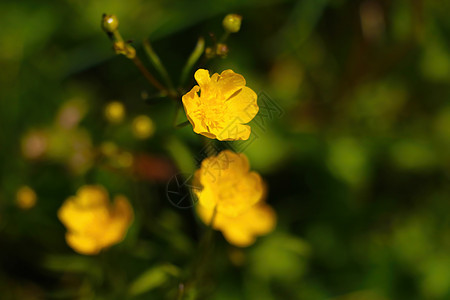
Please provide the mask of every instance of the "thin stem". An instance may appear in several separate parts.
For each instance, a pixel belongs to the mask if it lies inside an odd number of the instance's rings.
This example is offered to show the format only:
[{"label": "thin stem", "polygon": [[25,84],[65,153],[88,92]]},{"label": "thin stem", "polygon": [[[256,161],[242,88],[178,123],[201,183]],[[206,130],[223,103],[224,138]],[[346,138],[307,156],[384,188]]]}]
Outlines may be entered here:
[{"label": "thin stem", "polygon": [[[108,25],[105,25],[105,22],[110,23],[108,18],[114,18],[111,16],[103,15],[103,27],[108,36],[111,40],[116,54],[120,54],[124,55],[128,58],[133,61],[133,62],[148,81],[150,83],[164,94],[175,100],[178,100],[178,96],[177,92],[172,89],[168,89],[157,80],[148,70],[144,65],[140,59],[136,54],[135,48],[131,46],[128,42],[125,42],[118,29],[118,25],[112,28]],[[168,77],[167,73],[161,63],[159,59],[153,51],[149,51],[154,54],[151,58],[152,62],[159,61],[159,69],[163,70],[167,76]],[[147,49],[149,47],[151,48],[148,43]],[[114,15],[117,23],[117,20]]]},{"label": "thin stem", "polygon": [[192,69],[200,57],[203,55],[205,47],[205,41],[203,37],[199,37],[199,38],[195,47],[188,59],[184,67],[183,68],[180,79],[179,86],[183,86]]},{"label": "thin stem", "polygon": [[174,90],[174,86],[170,78],[166,69],[162,63],[159,57],[153,49],[148,39],[145,39],[143,43],[144,49],[150,60],[155,68],[161,75],[164,80],[172,92],[172,94]]},{"label": "thin stem", "polygon": [[199,243],[199,248],[198,254],[194,261],[192,278],[189,285],[190,289],[196,290],[201,294],[202,292],[196,289],[200,287],[206,288],[208,282],[204,282],[207,280],[206,273],[207,269],[209,265],[208,262],[214,249],[213,236],[214,231],[213,227],[214,223],[217,213],[217,205],[215,207],[208,225],[208,227],[204,233]]},{"label": "thin stem", "polygon": [[177,100],[177,99],[176,95],[169,91],[151,74],[143,64],[139,57],[135,56],[132,60],[137,67],[141,72],[146,79],[154,86],[163,93],[175,100]]},{"label": "thin stem", "polygon": [[207,230],[202,239],[200,242],[200,248],[204,248],[199,252],[203,252],[203,254],[200,258],[198,270],[197,275],[197,280],[201,279],[205,270],[206,263],[208,260],[210,255],[208,255],[212,252],[213,248],[212,241],[214,231],[213,226],[217,213],[217,205],[216,205],[213,211]]},{"label": "thin stem", "polygon": [[223,43],[227,40],[230,35],[230,32],[229,31],[225,31],[224,33],[219,40],[218,44],[219,43]]},{"label": "thin stem", "polygon": [[184,285],[183,283],[180,283],[178,289],[177,300],[182,300],[184,295],[185,290]]}]

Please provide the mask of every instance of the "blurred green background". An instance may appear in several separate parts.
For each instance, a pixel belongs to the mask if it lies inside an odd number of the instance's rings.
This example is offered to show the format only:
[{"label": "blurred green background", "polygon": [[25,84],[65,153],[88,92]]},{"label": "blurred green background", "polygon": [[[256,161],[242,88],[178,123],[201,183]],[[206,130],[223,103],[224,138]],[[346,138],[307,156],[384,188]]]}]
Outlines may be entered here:
[{"label": "blurred green background", "polygon": [[[220,35],[222,18],[230,12],[243,15],[242,31],[231,36],[228,43],[230,50],[227,59],[214,59],[206,66],[214,73],[230,68],[246,77],[247,84],[258,93],[263,92],[283,111],[282,115],[267,119],[263,129],[253,126],[258,137],[245,150],[253,168],[268,182],[268,200],[279,216],[276,230],[245,249],[233,248],[216,232],[209,280],[204,287],[211,292],[208,299],[369,299],[450,299],[450,18],[450,1],[397,0],[209,1],[83,1],[79,0],[44,1],[1,1],[0,6],[0,102],[0,299],[175,299],[179,283],[185,281],[189,267],[199,254],[197,245],[204,228],[191,211],[172,207],[165,194],[166,183],[177,171],[192,172],[202,143],[190,126],[177,130],[171,128],[175,105],[166,98],[150,106],[145,100],[156,92],[127,58],[113,54],[110,42],[100,26],[102,12],[117,14],[122,35],[132,41],[143,61],[149,65],[140,43],[148,37],[173,78],[178,79],[183,65],[201,35],[211,44],[210,32]],[[125,241],[96,256],[81,256],[65,245],[65,229],[55,215],[62,202],[84,184],[103,184],[111,194],[124,193],[130,198],[136,215]],[[138,140],[132,134],[132,119],[141,113],[149,116],[154,121],[155,133],[150,139]],[[111,125],[104,117],[104,106],[113,99],[125,103],[126,121]],[[107,140],[116,143],[122,153],[134,155],[134,167],[130,170],[127,155],[109,160],[95,155]],[[25,184],[37,192],[37,205],[25,210],[16,203],[16,191]],[[66,107],[77,108],[74,123],[64,124]]]}]

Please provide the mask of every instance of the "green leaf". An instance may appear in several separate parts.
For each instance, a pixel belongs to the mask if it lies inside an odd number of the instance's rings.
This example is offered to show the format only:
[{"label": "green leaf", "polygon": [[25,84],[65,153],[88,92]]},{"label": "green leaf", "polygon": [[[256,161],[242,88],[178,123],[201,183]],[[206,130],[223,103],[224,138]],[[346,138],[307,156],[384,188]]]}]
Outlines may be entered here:
[{"label": "green leaf", "polygon": [[63,272],[80,272],[78,273],[93,271],[91,270],[96,269],[97,265],[93,264],[93,259],[90,257],[81,256],[77,255],[49,255],[44,259],[43,264],[44,268],[54,271]]},{"label": "green leaf", "polygon": [[161,286],[169,280],[171,276],[176,277],[179,275],[180,271],[176,266],[170,265],[162,265],[149,269],[143,273],[130,285],[129,290],[129,295],[136,296],[154,289]]}]

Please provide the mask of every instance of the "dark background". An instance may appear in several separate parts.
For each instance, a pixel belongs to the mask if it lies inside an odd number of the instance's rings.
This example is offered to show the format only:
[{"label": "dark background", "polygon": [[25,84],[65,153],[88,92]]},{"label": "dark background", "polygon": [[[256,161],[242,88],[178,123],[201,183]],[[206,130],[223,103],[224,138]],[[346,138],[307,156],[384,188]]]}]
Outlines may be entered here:
[{"label": "dark background", "polygon": [[[210,32],[220,37],[222,17],[231,12],[243,15],[242,29],[227,40],[230,51],[226,59],[212,59],[206,66],[212,73],[230,69],[245,76],[248,86],[267,97],[269,104],[251,124],[256,139],[240,149],[249,157],[252,168],[263,176],[268,186],[268,201],[278,213],[278,228],[246,249],[233,248],[216,232],[209,279],[202,288],[211,292],[209,299],[372,299],[450,299],[450,179],[450,2],[413,0],[231,1],[35,1],[22,1],[0,3],[0,167],[0,299],[175,299],[179,283],[189,280],[189,269],[196,256],[204,255],[196,248],[205,226],[195,218],[194,210],[172,207],[166,196],[166,184],[176,172],[192,173],[203,143],[190,126],[177,130],[172,128],[175,104],[167,98],[151,105],[144,100],[156,93],[130,61],[113,53],[112,46],[100,26],[102,12],[117,14],[124,39],[131,39],[144,63],[153,71],[140,44],[148,37],[174,80],[179,78],[181,69],[200,35],[211,45]],[[96,256],[79,256],[64,243],[65,229],[55,215],[62,202],[84,184],[103,184],[111,194],[126,193],[135,209],[135,220],[124,242]],[[135,156],[132,170],[117,165],[117,158],[99,159],[95,154],[107,140]],[[131,122],[140,113],[153,119],[156,131],[150,139],[138,140],[132,135]],[[58,115],[67,103],[75,103],[83,116],[77,128],[61,130]],[[127,112],[125,122],[110,125],[103,116],[104,105],[113,99],[123,102]],[[16,190],[26,184],[37,193],[37,204],[26,211],[16,204]],[[29,139],[45,140],[45,153],[33,159],[25,154],[36,146]],[[278,113],[269,115],[270,106]]]}]

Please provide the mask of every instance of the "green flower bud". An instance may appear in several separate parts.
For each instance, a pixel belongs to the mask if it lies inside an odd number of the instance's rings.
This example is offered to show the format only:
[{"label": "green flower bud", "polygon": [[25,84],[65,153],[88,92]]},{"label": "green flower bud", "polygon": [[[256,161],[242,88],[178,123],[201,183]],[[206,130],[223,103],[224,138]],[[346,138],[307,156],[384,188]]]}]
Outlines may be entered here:
[{"label": "green flower bud", "polygon": [[102,23],[102,27],[105,32],[110,33],[111,33],[117,30],[118,29],[119,23],[117,17],[114,15],[108,15],[104,14],[103,16]]},{"label": "green flower bud", "polygon": [[223,26],[226,31],[232,33],[238,32],[239,31],[241,26],[242,16],[235,14],[228,14],[223,20]]}]

